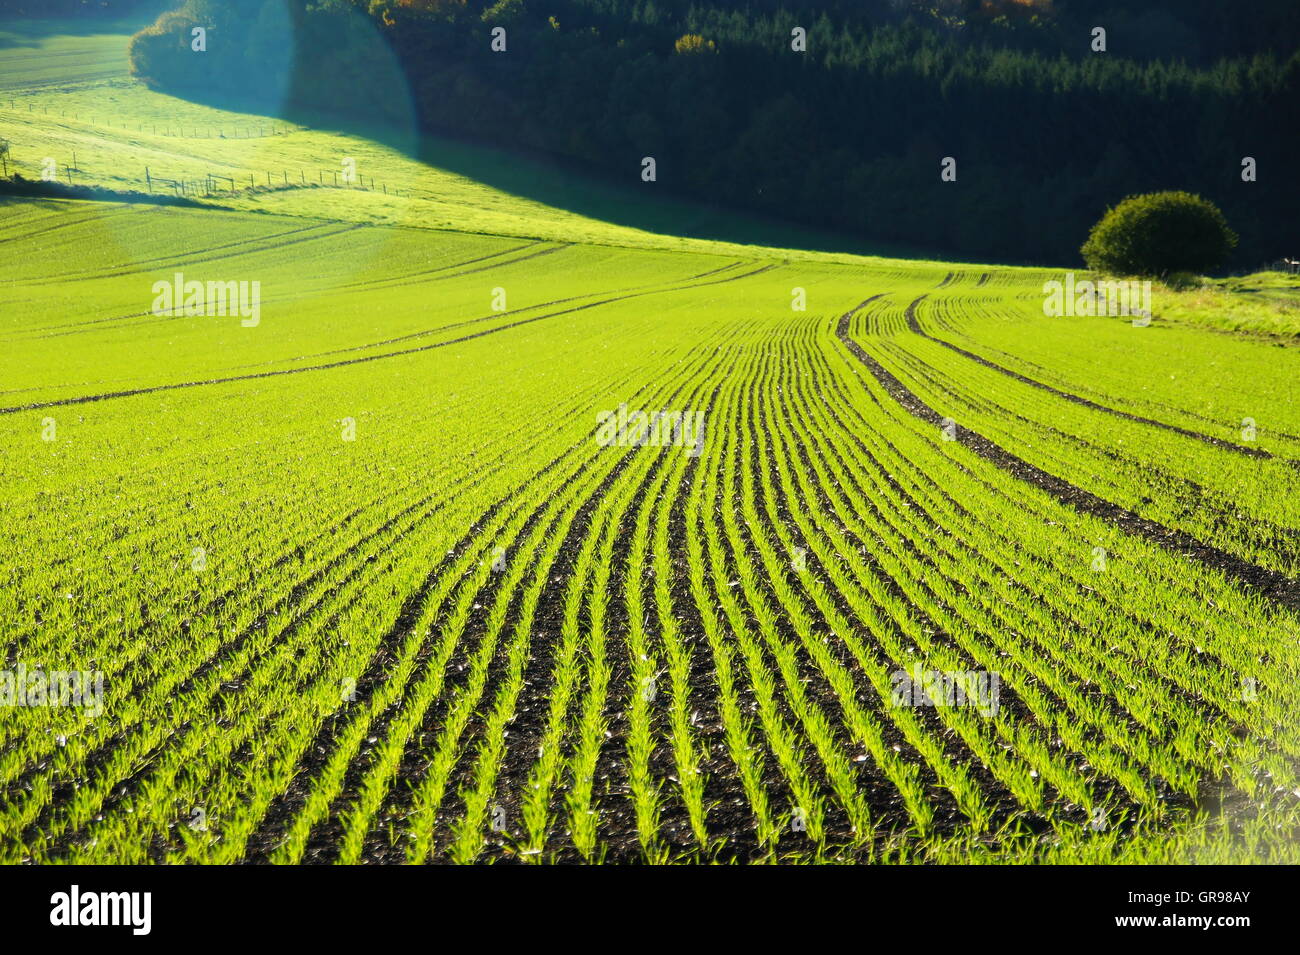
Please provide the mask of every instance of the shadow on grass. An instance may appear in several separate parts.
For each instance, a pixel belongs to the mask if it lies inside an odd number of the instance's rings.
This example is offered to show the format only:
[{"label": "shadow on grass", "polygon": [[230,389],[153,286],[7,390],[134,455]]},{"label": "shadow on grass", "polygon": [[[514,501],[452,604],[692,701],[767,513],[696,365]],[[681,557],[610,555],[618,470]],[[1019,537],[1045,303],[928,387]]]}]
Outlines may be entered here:
[{"label": "shadow on grass", "polygon": [[[641,182],[639,162],[630,166],[626,177],[615,180],[582,164],[559,160],[548,154],[529,152],[433,131],[416,130],[409,116],[386,126],[377,116],[355,117],[336,112],[328,114],[245,96],[221,95],[210,89],[169,88],[148,84],[161,93],[210,107],[267,116],[311,128],[371,140],[423,164],[469,179],[507,194],[605,223],[663,235],[771,247],[894,257],[964,261],[940,250],[868,238],[783,220],[672,194],[667,184]],[[131,34],[152,20],[148,16],[125,19],[84,17],[61,20],[0,21],[0,44],[31,45],[55,35],[90,35],[121,32],[125,44]],[[125,201],[151,201],[133,195]]]},{"label": "shadow on grass", "polygon": [[264,116],[312,129],[366,140],[391,149],[421,164],[471,180],[507,194],[605,223],[665,235],[750,245],[902,258],[964,261],[933,249],[875,240],[749,213],[672,194],[663,184],[640,182],[640,164],[631,168],[627,181],[615,181],[577,163],[567,163],[545,153],[507,148],[454,135],[415,130],[399,122],[391,123],[282,105],[244,96],[221,95],[209,90],[152,87],[158,92],[217,109]]},{"label": "shadow on grass", "polygon": [[[130,17],[86,15],[56,19],[37,19],[0,13],[0,49],[19,47],[38,47],[43,40],[58,36],[79,36],[123,35],[126,39],[154,21],[159,14],[175,4],[166,0],[159,0],[153,7],[143,7]],[[32,3],[33,10],[37,7],[39,0]]]},{"label": "shadow on grass", "polygon": [[53,182],[29,180],[16,173],[10,178],[0,178],[0,205],[21,198],[50,198],[107,201],[157,205],[180,206],[192,208],[223,208],[212,203],[199,202],[187,197],[146,193],[128,190],[115,190],[92,186],[70,185]]},{"label": "shadow on grass", "polygon": [[466,178],[508,194],[605,223],[660,234],[749,245],[906,258],[935,258],[936,252],[902,244],[876,241],[827,229],[818,229],[675,195],[663,184],[640,182],[640,164],[630,167],[627,181],[616,181],[577,163],[567,163],[545,154],[517,150],[428,131],[417,136],[342,117],[303,112],[286,117],[290,121],[343,135],[358,136],[393,149],[421,163]]}]

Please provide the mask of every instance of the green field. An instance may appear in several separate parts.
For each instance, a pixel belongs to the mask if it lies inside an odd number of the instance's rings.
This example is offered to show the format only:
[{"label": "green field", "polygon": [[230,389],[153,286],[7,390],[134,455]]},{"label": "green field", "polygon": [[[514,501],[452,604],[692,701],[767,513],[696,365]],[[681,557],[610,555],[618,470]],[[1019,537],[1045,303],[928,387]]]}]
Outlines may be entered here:
[{"label": "green field", "polygon": [[[0,862],[773,861],[1300,862],[1300,404],[1299,281],[1273,273],[1154,293],[1154,319],[1045,317],[1043,283],[1060,272],[853,255],[844,240],[666,202],[633,187],[583,186],[568,173],[445,142],[443,166],[352,135],[203,107],[144,90],[125,75],[125,35],[65,37],[27,25],[0,35],[0,133],[29,180],[49,155],[79,183],[140,191],[144,173],[192,183],[229,175],[238,185],[193,207],[0,196],[0,627],[4,672],[91,672],[103,677],[98,705],[0,705]],[[258,316],[157,314],[155,282],[260,283]],[[702,427],[610,445],[605,414],[683,413]],[[935,705],[899,692],[900,674],[969,679],[970,696]],[[323,184],[348,156],[375,189]]]}]

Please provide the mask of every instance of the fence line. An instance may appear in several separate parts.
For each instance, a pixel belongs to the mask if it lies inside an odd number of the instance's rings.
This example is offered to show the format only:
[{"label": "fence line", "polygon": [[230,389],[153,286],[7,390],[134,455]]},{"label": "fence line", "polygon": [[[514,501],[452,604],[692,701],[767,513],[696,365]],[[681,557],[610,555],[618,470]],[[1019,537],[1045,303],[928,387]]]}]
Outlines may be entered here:
[{"label": "fence line", "polygon": [[[142,183],[149,194],[155,194],[155,185],[166,186],[175,196],[217,196],[225,193],[234,194],[325,187],[324,170],[317,168],[317,182],[309,182],[305,168],[300,168],[296,181],[288,169],[282,168],[278,179],[271,170],[265,170],[266,186],[257,184],[258,173],[248,172],[248,187],[241,186],[243,173],[238,177],[206,172],[201,179],[174,179],[154,174],[150,166],[144,166],[144,179],[124,181]],[[15,176],[20,167],[35,168],[38,181],[62,181],[65,176],[68,185],[113,190],[114,186],[94,181],[85,175],[74,152],[70,163],[63,163],[61,176],[57,163],[51,176],[45,163],[31,164],[19,161],[8,148],[0,150],[4,178],[11,178],[10,166]],[[385,182],[376,182],[373,176],[359,174],[350,182],[345,174],[341,186],[339,172],[331,171],[330,187],[382,193],[387,196],[410,197],[397,189],[390,190]],[[229,183],[229,189],[215,185],[219,181]]]}]

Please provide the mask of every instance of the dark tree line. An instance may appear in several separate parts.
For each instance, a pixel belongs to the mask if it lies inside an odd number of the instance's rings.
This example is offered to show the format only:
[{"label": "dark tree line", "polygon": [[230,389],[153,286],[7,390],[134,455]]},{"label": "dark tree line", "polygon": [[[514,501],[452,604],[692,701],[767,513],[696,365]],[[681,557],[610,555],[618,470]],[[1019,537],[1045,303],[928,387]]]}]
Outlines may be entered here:
[{"label": "dark tree line", "polygon": [[[1173,188],[1202,194],[1219,205],[1242,238],[1233,265],[1244,267],[1300,251],[1300,187],[1300,5],[1291,0],[1148,0],[1140,5],[1088,0],[929,0],[780,0],[191,0],[134,42],[136,72],[162,88],[236,96],[282,87],[292,105],[370,121],[410,99],[420,127],[561,157],[600,175],[639,184],[642,156],[657,159],[658,188],[797,221],[974,257],[1059,263],[1077,261],[1080,242],[1105,209],[1130,194]],[[201,63],[187,53],[188,26],[198,22],[224,37]],[[1107,53],[1092,51],[1092,26],[1106,27]],[[956,159],[956,182],[940,181],[942,158]],[[790,49],[795,26],[807,30],[807,53]],[[506,53],[491,51],[493,27],[506,29]],[[1242,158],[1254,158],[1258,181],[1242,182]]]}]

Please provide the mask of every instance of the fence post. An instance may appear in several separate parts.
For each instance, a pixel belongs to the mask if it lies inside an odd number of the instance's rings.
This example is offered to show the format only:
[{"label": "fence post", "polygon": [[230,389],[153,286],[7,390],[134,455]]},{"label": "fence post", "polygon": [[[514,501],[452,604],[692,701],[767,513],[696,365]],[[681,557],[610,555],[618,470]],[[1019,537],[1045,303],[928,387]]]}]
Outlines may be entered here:
[{"label": "fence post", "polygon": [[148,188],[149,193],[152,194],[152,182],[149,167],[146,166],[146,180]]}]

